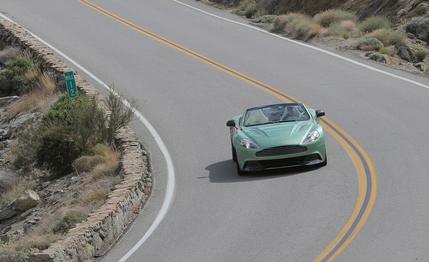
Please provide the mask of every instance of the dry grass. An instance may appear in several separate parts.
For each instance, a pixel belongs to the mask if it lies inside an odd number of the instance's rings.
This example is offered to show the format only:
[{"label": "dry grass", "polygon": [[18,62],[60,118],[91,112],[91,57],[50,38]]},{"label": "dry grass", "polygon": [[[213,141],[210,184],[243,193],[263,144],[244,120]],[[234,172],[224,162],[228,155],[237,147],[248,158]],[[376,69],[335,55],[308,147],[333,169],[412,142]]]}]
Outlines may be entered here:
[{"label": "dry grass", "polygon": [[295,20],[300,19],[304,19],[306,16],[302,14],[296,13],[292,13],[285,15],[281,15],[275,18],[273,22],[273,29],[271,29],[275,32],[283,32],[285,28],[285,26]]},{"label": "dry grass", "polygon": [[343,10],[335,9],[332,9],[325,11],[315,15],[314,17],[314,21],[318,23],[322,26],[324,27],[328,27],[332,24],[347,20],[352,21],[356,21],[357,19],[355,15],[355,14]]},{"label": "dry grass", "polygon": [[388,46],[390,47],[384,47],[379,50],[380,53],[383,54],[387,55],[392,56],[395,54],[395,48],[392,46]]},{"label": "dry grass", "polygon": [[114,150],[110,147],[106,145],[102,144],[97,144],[93,149],[93,155],[87,156],[83,156],[75,160],[73,166],[78,173],[86,172],[90,174],[94,179],[98,179],[104,176],[109,176],[114,175],[119,166],[119,153]]},{"label": "dry grass", "polygon": [[9,204],[21,195],[27,190],[32,189],[36,186],[36,182],[32,179],[28,178],[20,178],[14,182],[11,186],[9,190],[5,192],[0,195],[0,207],[2,207]]},{"label": "dry grass", "polygon": [[357,30],[356,25],[353,21],[349,20],[348,20],[337,23],[334,23],[329,26],[327,30],[324,31],[323,36],[339,36],[345,39],[347,39],[355,34],[357,34]]},{"label": "dry grass", "polygon": [[12,242],[3,244],[0,245],[0,259],[5,259],[2,261],[12,261],[10,262],[19,261],[28,261],[30,252],[30,250],[36,248],[40,250],[44,250],[48,248],[50,244],[61,239],[61,235],[57,234],[47,233],[49,234],[36,235],[34,234],[26,236],[17,241]]},{"label": "dry grass", "polygon": [[37,86],[29,93],[23,96],[16,102],[10,105],[6,110],[6,118],[11,119],[24,112],[30,112],[38,110],[42,111],[46,111],[57,97],[55,96],[56,86],[54,81],[49,75],[40,72],[36,70],[31,70],[27,72],[25,77],[28,79],[37,79]]},{"label": "dry grass", "polygon": [[395,45],[404,43],[406,38],[404,34],[398,31],[394,31],[390,29],[382,28],[374,31],[368,34],[368,36],[376,38],[382,42],[385,46]]},{"label": "dry grass", "polygon": [[320,34],[321,30],[321,26],[318,23],[314,22],[312,18],[306,15],[293,13],[287,15],[283,15],[276,18],[273,23],[273,31],[286,33],[289,36],[296,39],[307,41],[311,40],[314,37]]},{"label": "dry grass", "polygon": [[90,188],[90,190],[86,190],[82,192],[80,199],[81,202],[85,205],[91,206],[92,208],[90,209],[94,209],[99,207],[104,203],[107,198],[108,193],[111,191],[110,188],[104,188],[100,186],[95,186],[94,188]]}]

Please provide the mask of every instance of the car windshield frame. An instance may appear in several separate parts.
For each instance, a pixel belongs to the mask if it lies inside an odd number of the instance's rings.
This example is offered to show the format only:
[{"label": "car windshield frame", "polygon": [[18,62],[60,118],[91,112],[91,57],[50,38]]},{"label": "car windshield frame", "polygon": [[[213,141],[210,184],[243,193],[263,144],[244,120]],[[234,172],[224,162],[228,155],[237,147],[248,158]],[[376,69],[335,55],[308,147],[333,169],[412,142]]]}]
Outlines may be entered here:
[{"label": "car windshield frame", "polygon": [[[276,104],[257,107],[247,109],[242,118],[242,127],[249,127],[263,125],[274,124],[279,123],[294,122],[298,122],[307,121],[311,119],[311,115],[303,104],[297,103],[285,103],[281,104]],[[302,109],[300,113],[304,117],[297,119],[290,119],[282,120],[287,107],[290,107]],[[261,116],[267,120],[266,122],[262,122],[253,124],[248,124],[247,122],[249,117],[249,113],[258,110],[259,110]],[[271,110],[277,106],[277,110],[276,114],[281,113],[278,110],[281,107],[283,107],[282,115],[280,119],[274,120],[268,118],[273,116],[267,116],[264,110]]]}]

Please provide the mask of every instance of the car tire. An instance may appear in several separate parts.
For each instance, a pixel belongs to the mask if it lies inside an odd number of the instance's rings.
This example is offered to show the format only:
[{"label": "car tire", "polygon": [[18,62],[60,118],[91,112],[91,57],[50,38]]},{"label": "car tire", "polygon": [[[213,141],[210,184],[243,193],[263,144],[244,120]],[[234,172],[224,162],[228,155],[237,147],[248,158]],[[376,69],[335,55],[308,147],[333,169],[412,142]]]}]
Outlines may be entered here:
[{"label": "car tire", "polygon": [[238,176],[244,176],[248,174],[248,172],[246,171],[241,170],[238,163],[237,161],[236,166]]},{"label": "car tire", "polygon": [[231,145],[232,156],[232,160],[237,163],[237,156],[235,148]]},{"label": "car tire", "polygon": [[319,165],[322,167],[326,166],[327,164],[327,158],[328,160],[326,153],[325,156],[325,160]]}]

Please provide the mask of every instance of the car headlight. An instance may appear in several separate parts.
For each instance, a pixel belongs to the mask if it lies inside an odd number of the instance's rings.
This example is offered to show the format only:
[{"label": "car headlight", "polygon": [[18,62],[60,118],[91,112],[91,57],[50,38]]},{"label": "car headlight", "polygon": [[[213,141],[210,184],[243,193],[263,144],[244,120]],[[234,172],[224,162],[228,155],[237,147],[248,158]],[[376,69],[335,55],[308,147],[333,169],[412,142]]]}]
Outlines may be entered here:
[{"label": "car headlight", "polygon": [[240,141],[240,145],[247,149],[254,149],[259,147],[254,143],[248,140],[244,139]]},{"label": "car headlight", "polygon": [[304,140],[303,143],[306,144],[313,142],[319,139],[320,137],[320,132],[316,130],[315,130],[311,132],[310,132]]}]

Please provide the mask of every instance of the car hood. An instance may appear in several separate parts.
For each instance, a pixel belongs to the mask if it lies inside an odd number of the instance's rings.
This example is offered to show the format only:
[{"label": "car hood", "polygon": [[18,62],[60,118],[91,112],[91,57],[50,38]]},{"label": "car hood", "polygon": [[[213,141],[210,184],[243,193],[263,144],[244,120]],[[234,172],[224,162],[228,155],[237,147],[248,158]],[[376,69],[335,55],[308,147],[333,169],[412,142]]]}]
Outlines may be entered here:
[{"label": "car hood", "polygon": [[314,125],[313,121],[300,121],[296,122],[290,122],[270,124],[248,127],[244,127],[242,130],[248,137],[260,147],[263,148],[279,146],[286,145],[297,145],[301,143],[307,134]]}]

